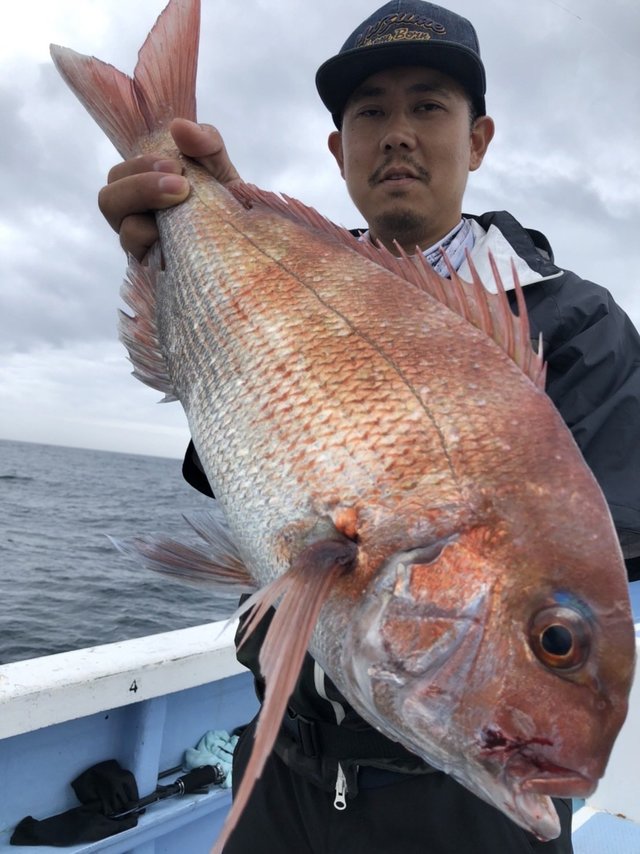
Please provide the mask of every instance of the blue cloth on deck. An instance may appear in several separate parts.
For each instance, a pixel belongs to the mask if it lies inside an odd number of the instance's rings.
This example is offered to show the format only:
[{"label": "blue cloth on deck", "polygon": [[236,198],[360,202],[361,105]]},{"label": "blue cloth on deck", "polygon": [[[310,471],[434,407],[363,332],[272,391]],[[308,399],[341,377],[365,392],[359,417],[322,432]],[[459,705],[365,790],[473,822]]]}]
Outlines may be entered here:
[{"label": "blue cloth on deck", "polygon": [[218,765],[226,775],[224,781],[219,784],[222,788],[231,788],[232,780],[232,764],[233,752],[239,736],[231,735],[225,730],[207,731],[195,748],[188,748],[185,752],[184,765],[189,770],[206,765]]}]

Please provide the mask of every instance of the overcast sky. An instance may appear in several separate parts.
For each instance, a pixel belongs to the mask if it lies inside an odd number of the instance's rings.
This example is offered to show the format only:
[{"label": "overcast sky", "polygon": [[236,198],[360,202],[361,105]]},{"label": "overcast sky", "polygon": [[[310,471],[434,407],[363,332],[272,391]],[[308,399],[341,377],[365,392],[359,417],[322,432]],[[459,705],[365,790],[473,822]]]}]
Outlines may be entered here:
[{"label": "overcast sky", "polygon": [[[0,438],[180,457],[189,436],[179,404],[157,405],[159,395],[133,379],[115,328],[124,260],[116,238],[97,212],[96,195],[118,155],[58,76],[49,59],[48,46],[52,41],[101,58],[131,74],[139,46],[165,3],[161,0],[21,0],[4,8],[0,40]],[[544,231],[552,242],[558,263],[608,287],[640,327],[639,240],[636,230],[640,219],[640,2],[631,0],[452,0],[450,7],[473,20],[478,32],[488,77],[487,105],[497,124],[497,134],[482,169],[471,177],[465,202],[467,212],[508,208],[524,225]],[[242,175],[256,184],[296,196],[342,224],[355,228],[363,223],[351,205],[325,143],[332,124],[315,91],[314,74],[319,64],[337,51],[349,33],[376,8],[376,0],[235,0],[203,0],[198,100],[200,120],[217,124]]]}]

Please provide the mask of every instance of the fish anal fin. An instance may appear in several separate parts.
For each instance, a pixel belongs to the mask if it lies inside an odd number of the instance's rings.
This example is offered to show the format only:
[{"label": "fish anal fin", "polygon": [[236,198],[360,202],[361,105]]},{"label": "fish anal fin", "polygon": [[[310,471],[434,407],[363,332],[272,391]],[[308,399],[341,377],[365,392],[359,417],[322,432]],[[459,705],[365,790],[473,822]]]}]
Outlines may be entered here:
[{"label": "fish anal fin", "polygon": [[244,639],[249,636],[267,610],[279,601],[260,653],[260,668],[266,683],[265,697],[256,727],[253,749],[240,786],[234,797],[233,805],[211,854],[220,854],[242,812],[272,750],[300,670],[317,618],[336,580],[355,565],[357,554],[357,545],[345,538],[317,542],[304,549],[288,572],[254,595],[243,606],[243,611],[254,608],[244,627]]}]

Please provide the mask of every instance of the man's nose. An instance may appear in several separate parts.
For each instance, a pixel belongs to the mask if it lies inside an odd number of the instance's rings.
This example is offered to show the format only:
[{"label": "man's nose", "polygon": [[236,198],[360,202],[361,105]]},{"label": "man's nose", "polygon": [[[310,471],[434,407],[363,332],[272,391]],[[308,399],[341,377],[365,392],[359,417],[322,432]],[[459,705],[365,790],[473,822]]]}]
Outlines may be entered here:
[{"label": "man's nose", "polygon": [[407,117],[403,114],[390,115],[380,142],[383,151],[388,152],[397,149],[413,150],[416,145],[416,136],[412,126]]}]

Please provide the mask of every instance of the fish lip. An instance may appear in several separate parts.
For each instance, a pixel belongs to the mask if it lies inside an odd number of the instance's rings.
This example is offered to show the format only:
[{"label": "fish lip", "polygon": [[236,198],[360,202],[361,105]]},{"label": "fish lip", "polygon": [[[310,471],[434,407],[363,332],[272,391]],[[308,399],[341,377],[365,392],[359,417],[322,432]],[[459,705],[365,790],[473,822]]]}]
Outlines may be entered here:
[{"label": "fish lip", "polygon": [[592,775],[588,775],[569,767],[558,765],[541,754],[532,752],[528,754],[520,753],[512,757],[506,765],[506,773],[514,787],[523,793],[553,797],[586,797],[592,794],[597,784],[597,779]]},{"label": "fish lip", "polygon": [[511,809],[505,810],[507,814],[511,813],[513,818],[523,827],[542,841],[547,841],[557,838],[561,832],[561,828],[557,810],[550,797],[534,793],[520,791],[514,795],[510,805]]},{"label": "fish lip", "polygon": [[598,782],[590,779],[576,771],[566,769],[566,774],[559,771],[552,771],[547,775],[544,771],[521,782],[520,786],[522,791],[529,793],[545,795],[552,797],[574,797],[585,798],[592,794]]}]

